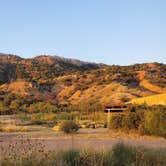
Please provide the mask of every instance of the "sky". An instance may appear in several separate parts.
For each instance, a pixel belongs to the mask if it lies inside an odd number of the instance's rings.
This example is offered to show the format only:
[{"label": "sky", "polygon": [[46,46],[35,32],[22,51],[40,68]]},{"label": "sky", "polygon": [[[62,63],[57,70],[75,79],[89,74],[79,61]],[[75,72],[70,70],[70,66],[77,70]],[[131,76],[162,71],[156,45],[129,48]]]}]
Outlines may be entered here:
[{"label": "sky", "polygon": [[166,63],[166,0],[0,0],[0,52],[14,54],[27,58],[45,54],[48,55],[57,55],[69,58],[74,58],[86,61],[103,63],[124,65],[147,62],[157,62]]}]

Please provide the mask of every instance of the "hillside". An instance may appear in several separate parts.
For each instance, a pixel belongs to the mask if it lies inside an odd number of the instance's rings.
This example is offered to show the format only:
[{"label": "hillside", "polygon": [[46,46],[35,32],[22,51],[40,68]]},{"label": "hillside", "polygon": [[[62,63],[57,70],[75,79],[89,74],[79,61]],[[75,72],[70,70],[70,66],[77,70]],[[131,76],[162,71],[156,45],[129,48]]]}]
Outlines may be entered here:
[{"label": "hillside", "polygon": [[20,57],[14,55],[2,54],[1,52],[0,57],[0,84],[8,82],[8,83],[18,79],[23,79],[27,81],[40,81],[41,78],[42,82],[44,80],[48,81],[48,79],[52,79],[55,77],[67,74],[78,71],[82,71],[94,69],[98,68],[103,65],[99,64],[91,63],[79,61],[79,60],[64,58],[56,56],[51,56],[43,55],[29,59],[24,59]]},{"label": "hillside", "polygon": [[145,80],[143,80],[140,82],[140,86],[141,86],[151,91],[158,93],[166,93],[166,88],[162,87],[161,87],[154,85],[147,80],[143,79]]},{"label": "hillside", "polygon": [[166,94],[157,94],[159,95],[154,95],[146,97],[144,97],[136,99],[131,100],[131,103],[136,104],[145,104],[146,102],[146,104],[151,106],[154,105],[166,105]]},{"label": "hillside", "polygon": [[137,64],[129,66],[107,65],[84,62],[77,60],[64,58],[56,56],[41,55],[30,59],[26,59],[13,55],[0,54],[0,99],[3,104],[7,97],[15,101],[17,97],[9,96],[14,95],[21,97],[29,103],[29,104],[42,101],[49,102],[56,104],[74,104],[83,103],[86,101],[90,101],[94,103],[99,103],[103,105],[114,103],[119,103],[126,102],[139,97],[144,97],[161,93],[165,93],[166,87],[166,64],[153,63]]}]

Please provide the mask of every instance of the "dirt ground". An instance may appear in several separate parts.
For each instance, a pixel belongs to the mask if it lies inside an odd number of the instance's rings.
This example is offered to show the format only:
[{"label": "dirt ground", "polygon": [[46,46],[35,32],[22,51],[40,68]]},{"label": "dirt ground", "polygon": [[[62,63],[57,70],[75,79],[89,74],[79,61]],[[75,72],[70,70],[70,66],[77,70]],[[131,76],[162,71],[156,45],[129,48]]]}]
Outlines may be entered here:
[{"label": "dirt ground", "polygon": [[[76,148],[97,149],[95,150],[109,149],[115,144],[119,142],[123,142],[130,145],[137,146],[143,146],[153,148],[166,148],[166,140],[162,138],[146,137],[142,137],[135,135],[130,135],[119,133],[108,132],[108,131],[109,130],[101,128],[103,129],[80,129],[78,133],[74,135],[73,147]],[[71,135],[65,134],[61,132],[56,132],[50,129],[42,127],[36,126],[36,128],[40,128],[40,130],[36,131],[16,133],[0,133],[0,152],[5,151],[9,151],[10,147],[14,146],[15,149],[19,149],[24,147],[24,146],[28,147],[29,146],[35,146],[38,144],[44,148],[44,150],[51,150],[55,151],[64,150],[72,148],[72,139]]]},{"label": "dirt ground", "polygon": [[[9,132],[11,133],[0,132],[0,156],[4,152],[10,153],[10,150],[21,149],[28,149],[36,148],[41,145],[43,150],[49,151],[47,150],[55,151],[64,150],[72,148],[94,149],[98,150],[107,149],[111,148],[113,145],[119,142],[123,142],[130,145],[137,146],[143,146],[153,148],[166,148],[166,140],[160,137],[144,136],[140,136],[136,133],[128,134],[120,132],[110,131],[105,128],[91,129],[90,128],[86,129],[81,129],[74,135],[73,144],[72,143],[72,136],[59,131],[53,131],[51,128],[38,125],[28,125],[28,132]],[[0,116],[1,125],[2,124],[6,125],[11,124],[17,124],[16,123],[23,125],[21,121],[21,124],[18,119],[13,116]],[[38,147],[40,149],[41,147]]]}]

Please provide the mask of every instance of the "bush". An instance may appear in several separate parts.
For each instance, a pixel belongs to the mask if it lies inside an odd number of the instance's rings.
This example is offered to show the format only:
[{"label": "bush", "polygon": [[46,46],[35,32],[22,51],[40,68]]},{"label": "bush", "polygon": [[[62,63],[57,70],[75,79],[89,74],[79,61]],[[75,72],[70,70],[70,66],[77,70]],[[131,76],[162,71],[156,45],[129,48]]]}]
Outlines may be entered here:
[{"label": "bush", "polygon": [[138,127],[141,122],[141,120],[139,116],[134,112],[128,112],[125,114],[117,114],[112,116],[110,122],[110,128],[113,129],[124,129],[122,130],[127,131],[133,129],[138,129]]},{"label": "bush", "polygon": [[131,113],[126,113],[124,117],[123,116],[122,124],[122,128],[127,131],[133,129],[138,129],[139,123],[140,125],[141,120],[138,115],[134,112],[129,112]]},{"label": "bush", "polygon": [[112,150],[112,164],[110,165],[115,166],[122,166],[131,165],[131,162],[132,164],[135,160],[136,149],[126,145],[122,143],[119,143],[115,145]]},{"label": "bush", "polygon": [[148,133],[147,132],[144,126],[144,122],[143,124],[140,124],[138,128],[138,131],[140,135],[144,135]]},{"label": "bush", "polygon": [[45,113],[57,112],[58,110],[56,106],[48,102],[38,102],[36,103],[30,104],[29,108],[27,109],[29,113],[42,113],[40,112]]},{"label": "bush", "polygon": [[137,106],[129,107],[128,110],[126,110],[125,114],[118,114],[112,115],[110,122],[110,128],[113,129],[120,129],[124,131],[134,130],[138,131],[141,135],[148,134],[155,135],[159,136],[166,137],[166,111],[165,107],[161,106],[152,106],[140,105],[142,106]]},{"label": "bush", "polygon": [[113,129],[121,129],[122,127],[122,121],[124,117],[125,116],[121,114],[117,114],[112,116],[111,115],[110,124],[110,128]]},{"label": "bush", "polygon": [[30,119],[31,123],[36,124],[40,124],[38,125],[42,124],[46,124],[51,125],[51,126],[56,124],[57,123],[57,119],[56,114],[52,113],[36,113],[38,114],[34,114],[30,115]]},{"label": "bush", "polygon": [[1,101],[0,104],[0,115],[3,115],[12,113],[13,112],[8,110],[10,110],[7,105],[6,107]]},{"label": "bush", "polygon": [[90,99],[92,100],[87,100],[83,102],[79,102],[78,104],[74,106],[76,111],[84,112],[88,113],[92,113],[100,111],[104,108],[102,106],[97,100],[93,99]]},{"label": "bush", "polygon": [[79,127],[74,121],[70,120],[66,121],[64,121],[61,125],[60,127],[62,131],[64,131],[66,133],[74,133],[78,131]]},{"label": "bush", "polygon": [[80,155],[80,151],[78,150],[72,149],[74,150],[69,150],[63,153],[62,156],[63,161],[68,165],[66,166],[73,166],[78,164],[78,162]]},{"label": "bush", "polygon": [[60,120],[73,120],[72,117],[73,116],[69,113],[64,112],[57,114],[57,119]]},{"label": "bush", "polygon": [[147,133],[155,135],[162,136],[166,137],[166,111],[162,111],[158,110],[159,111],[149,111],[145,113],[145,118],[144,127]]}]

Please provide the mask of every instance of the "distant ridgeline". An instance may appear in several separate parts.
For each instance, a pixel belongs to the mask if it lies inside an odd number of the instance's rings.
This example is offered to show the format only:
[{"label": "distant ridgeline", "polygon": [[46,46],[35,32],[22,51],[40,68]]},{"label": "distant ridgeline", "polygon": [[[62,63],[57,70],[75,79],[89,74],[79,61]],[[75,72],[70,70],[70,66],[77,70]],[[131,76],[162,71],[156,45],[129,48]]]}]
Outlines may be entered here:
[{"label": "distant ridgeline", "polygon": [[[42,55],[29,59],[25,59],[18,56],[5,54],[0,54],[0,111],[6,111],[17,110],[24,111],[30,107],[32,111],[34,106],[38,111],[39,107],[43,107],[42,111],[56,109],[60,109],[61,106],[87,105],[86,109],[91,106],[98,108],[98,109],[106,105],[114,104],[112,105],[122,104],[130,101],[139,104],[142,99],[137,99],[137,98],[149,96],[163,93],[163,95],[159,96],[155,99],[147,98],[146,102],[151,105],[152,101],[157,100],[156,104],[166,104],[160,100],[163,98],[165,102],[166,84],[166,64],[154,63],[137,64],[128,66],[108,65],[85,62],[73,59],[62,58],[64,57]],[[44,110],[44,106],[48,106]]]}]

